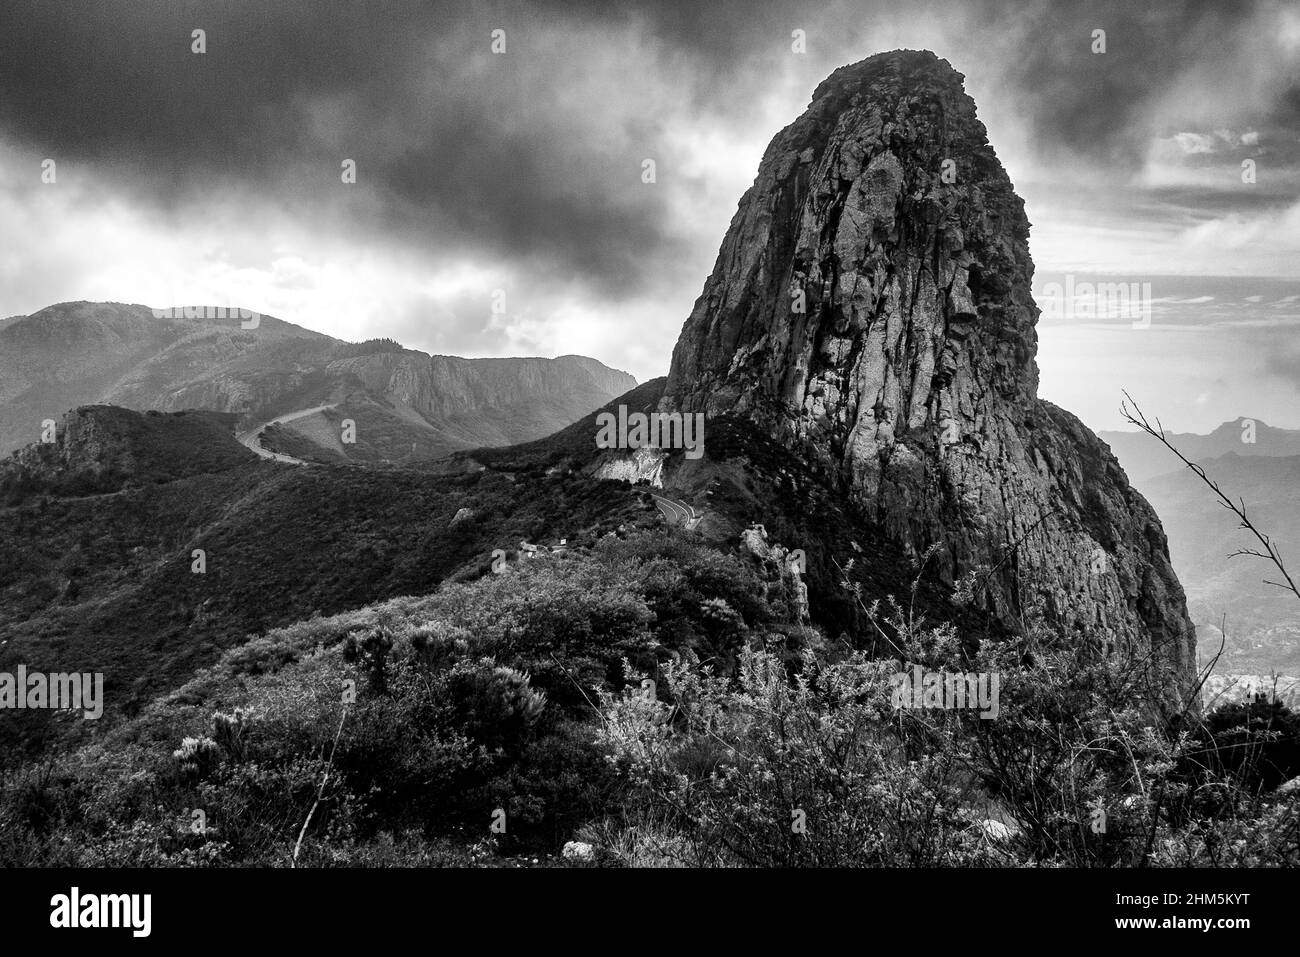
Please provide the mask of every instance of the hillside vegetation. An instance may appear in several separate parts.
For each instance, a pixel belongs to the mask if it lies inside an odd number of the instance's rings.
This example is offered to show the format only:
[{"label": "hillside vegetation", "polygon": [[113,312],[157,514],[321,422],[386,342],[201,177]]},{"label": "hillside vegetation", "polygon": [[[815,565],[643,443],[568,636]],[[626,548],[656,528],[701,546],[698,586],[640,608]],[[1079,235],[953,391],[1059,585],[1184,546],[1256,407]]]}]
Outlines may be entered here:
[{"label": "hillside vegetation", "polygon": [[[708,518],[695,532],[667,527],[642,488],[594,478],[589,422],[526,448],[461,455],[438,470],[278,466],[255,460],[219,429],[212,460],[228,467],[87,495],[67,493],[60,462],[95,464],[94,445],[70,448],[0,513],[0,669],[104,671],[108,713],[98,722],[53,712],[6,712],[0,781],[0,863],[33,865],[522,865],[581,862],[618,866],[880,866],[1300,864],[1300,721],[1284,706],[1261,699],[1209,713],[1156,711],[1142,655],[1060,640],[1028,605],[1022,634],[996,632],[977,603],[978,582],[941,582],[931,552],[910,557],[890,548],[828,492],[823,478],[738,421],[712,423],[708,461],[672,464],[673,493],[708,500]],[[1001,682],[996,721],[971,710],[898,707],[893,676],[916,665],[933,671],[996,674]],[[201,420],[160,417],[161,429],[90,409],[95,428],[134,438],[111,452],[146,467],[159,440],[184,443]],[[797,577],[769,546],[804,547],[811,615],[801,612]],[[527,558],[520,541],[556,545],[566,546]],[[742,515],[763,519],[769,537],[743,529]],[[205,552],[206,572],[193,571],[193,549]]]},{"label": "hillside vegetation", "polygon": [[[520,540],[587,539],[628,521],[654,521],[653,506],[628,486],[578,477],[519,483],[509,473],[470,471],[441,475],[398,469],[279,467],[257,459],[204,415],[156,416],[94,409],[84,412],[98,430],[117,429],[97,460],[84,447],[71,454],[79,470],[66,470],[58,454],[40,447],[5,488],[14,504],[0,509],[0,670],[24,663],[33,669],[105,673],[109,717],[133,713],[156,694],[175,686],[251,635],[316,614],[331,614],[395,596],[428,593],[443,579],[486,572],[494,549],[517,551]],[[47,736],[87,735],[83,724],[60,725],[45,711],[7,712],[0,726],[0,762],[13,762],[41,747]],[[142,468],[128,479],[98,464],[129,461]],[[206,569],[195,572],[196,551],[201,551]],[[184,475],[205,463],[219,470]],[[197,434],[203,454],[189,446]],[[464,508],[470,517],[452,522]]]},{"label": "hillside vegetation", "polygon": [[[584,859],[607,865],[726,865],[1299,864],[1300,788],[1277,786],[1298,770],[1296,717],[1265,703],[1215,715],[1207,723],[1152,726],[1139,709],[1132,662],[1033,642],[989,643],[966,657],[951,626],[911,619],[906,596],[888,612],[900,659],[839,646],[794,620],[780,572],[668,530],[607,536],[576,551],[513,563],[500,573],[267,631],[77,752],[6,774],[0,787],[0,859],[10,863],[76,865],[491,865],[562,862],[561,847],[580,840]],[[904,662],[1001,674],[1000,714],[991,722],[970,711],[899,710],[891,700],[890,678]]]}]

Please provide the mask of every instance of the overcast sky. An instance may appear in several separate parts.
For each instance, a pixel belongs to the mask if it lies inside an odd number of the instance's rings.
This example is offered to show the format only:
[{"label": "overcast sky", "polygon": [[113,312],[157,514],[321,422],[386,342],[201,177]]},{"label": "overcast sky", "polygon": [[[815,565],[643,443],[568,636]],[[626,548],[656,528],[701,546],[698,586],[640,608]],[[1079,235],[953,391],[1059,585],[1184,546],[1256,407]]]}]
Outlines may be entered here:
[{"label": "overcast sky", "polygon": [[[0,318],[74,298],[169,304],[238,304],[346,339],[388,336],[428,352],[476,356],[588,354],[643,379],[666,373],[672,347],[769,138],[806,108],[813,87],[836,67],[896,47],[932,49],[960,71],[1030,216],[1038,286],[1101,274],[1151,285],[1151,325],[1070,308],[1041,321],[1042,392],[1098,428],[1115,427],[1121,387],[1174,428],[1203,431],[1241,414],[1300,429],[1300,6],[1295,3],[879,2],[494,2],[1,0],[0,5]],[[206,54],[192,53],[192,30],[206,30]],[[656,160],[657,183],[641,182],[645,158]],[[43,160],[55,160],[57,183],[42,184]],[[356,161],[356,184],[342,183],[343,160]],[[1106,53],[1092,53],[1094,29],[1106,30]],[[806,31],[806,53],[792,51],[792,30]],[[505,53],[491,52],[494,29],[505,30]],[[495,289],[505,290],[504,314],[491,311]],[[1243,183],[1242,162],[1255,162],[1255,183]]]}]

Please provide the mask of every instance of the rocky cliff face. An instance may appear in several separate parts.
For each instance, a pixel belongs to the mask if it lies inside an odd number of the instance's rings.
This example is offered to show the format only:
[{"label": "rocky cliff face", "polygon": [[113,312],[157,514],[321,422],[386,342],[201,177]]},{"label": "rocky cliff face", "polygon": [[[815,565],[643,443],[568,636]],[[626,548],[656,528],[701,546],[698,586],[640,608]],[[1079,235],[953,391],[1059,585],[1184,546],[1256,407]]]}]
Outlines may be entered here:
[{"label": "rocky cliff face", "polygon": [[1194,634],[1159,521],[1144,499],[1133,490],[1107,448],[1073,416],[1036,397],[1036,307],[1030,293],[1029,222],[956,70],[930,53],[899,50],[839,69],[816,89],[810,109],[773,139],[728,231],[715,266],[677,344],[661,409],[743,416],[822,467],[882,535],[914,553],[938,543],[941,578],[950,583],[974,572],[977,596],[992,613],[1016,628],[1038,615],[1056,632],[1112,648],[1151,652],[1165,686],[1186,690],[1194,665]]}]

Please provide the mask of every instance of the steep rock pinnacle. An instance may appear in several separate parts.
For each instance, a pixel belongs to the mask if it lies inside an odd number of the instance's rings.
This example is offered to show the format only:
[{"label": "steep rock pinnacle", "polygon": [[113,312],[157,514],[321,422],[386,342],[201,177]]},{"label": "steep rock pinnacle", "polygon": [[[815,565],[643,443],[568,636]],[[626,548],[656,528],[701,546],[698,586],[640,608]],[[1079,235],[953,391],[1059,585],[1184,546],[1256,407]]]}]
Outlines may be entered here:
[{"label": "steep rock pinnacle", "polygon": [[938,543],[940,574],[948,583],[974,572],[983,606],[1014,629],[1038,618],[1060,635],[1138,654],[1157,666],[1164,690],[1187,692],[1194,669],[1194,633],[1159,520],[1127,480],[1107,447],[1073,416],[1037,397],[1036,320],[1026,214],[953,67],[928,52],[896,50],[840,69],[817,87],[809,110],[773,139],[725,237],[717,261],[675,347],[662,409],[743,416],[820,466],[883,535],[914,553]]}]

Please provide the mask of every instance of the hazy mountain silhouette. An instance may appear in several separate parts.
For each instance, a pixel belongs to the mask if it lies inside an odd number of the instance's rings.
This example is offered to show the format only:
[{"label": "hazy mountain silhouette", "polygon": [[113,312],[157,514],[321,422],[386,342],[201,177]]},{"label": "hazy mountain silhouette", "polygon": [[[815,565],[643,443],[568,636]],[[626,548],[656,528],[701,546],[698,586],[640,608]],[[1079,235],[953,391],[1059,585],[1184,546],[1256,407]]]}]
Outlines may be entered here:
[{"label": "hazy mountain silhouette", "polygon": [[478,359],[428,355],[384,339],[353,345],[265,315],[254,329],[243,329],[239,318],[157,318],[148,306],[79,302],[61,304],[0,324],[0,455],[38,438],[42,423],[84,404],[107,404],[140,410],[178,411],[189,408],[238,413],[245,428],[297,410],[332,405],[356,422],[357,443],[340,444],[336,421],[322,434],[320,421],[298,420],[299,443],[323,457],[405,461],[439,456],[454,449],[525,441],[547,435],[635,385],[635,379],[586,357]]},{"label": "hazy mountain silhouette", "polygon": [[[1300,430],[1290,430],[1273,427],[1259,420],[1241,417],[1222,423],[1208,434],[1165,432],[1166,438],[1192,461],[1199,463],[1229,454],[1246,457],[1271,457],[1300,455]],[[1146,480],[1182,468],[1181,464],[1174,455],[1145,433],[1134,431],[1102,431],[1097,435],[1109,445],[1133,483],[1144,490]]]}]

